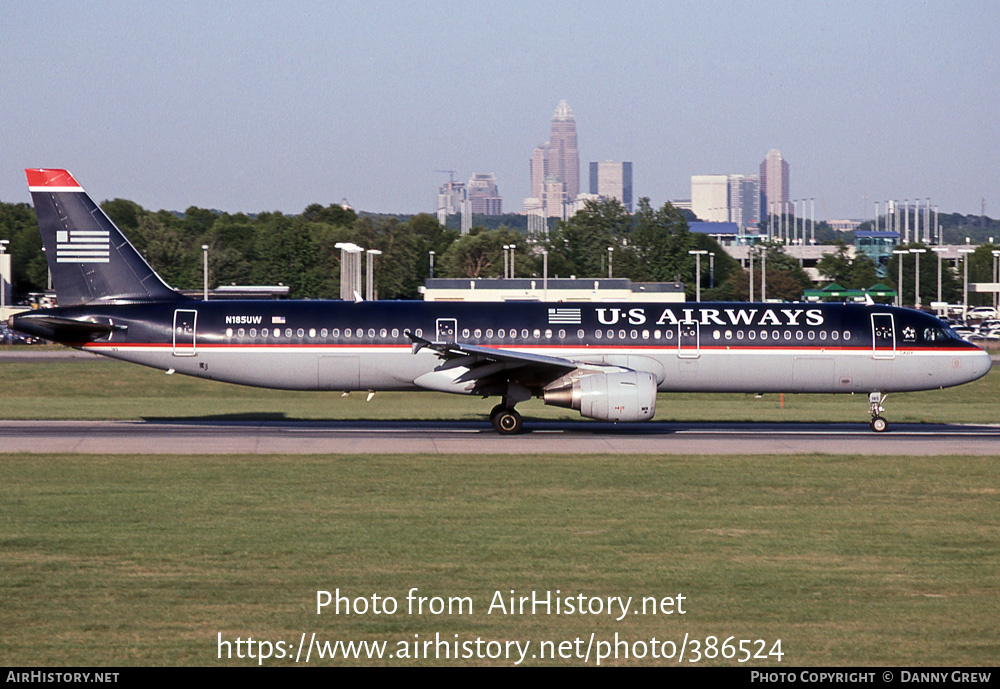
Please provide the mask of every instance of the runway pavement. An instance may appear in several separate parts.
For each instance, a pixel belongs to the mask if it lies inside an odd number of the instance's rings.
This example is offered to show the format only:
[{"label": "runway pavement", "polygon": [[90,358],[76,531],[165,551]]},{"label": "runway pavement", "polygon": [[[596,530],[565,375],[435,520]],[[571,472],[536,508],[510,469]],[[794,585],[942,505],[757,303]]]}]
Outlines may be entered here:
[{"label": "runway pavement", "polygon": [[912,456],[955,455],[1000,456],[1000,426],[894,424],[887,433],[875,434],[864,424],[712,423],[673,423],[615,424],[583,421],[569,422],[525,422],[526,433],[519,436],[498,436],[487,422],[309,421],[156,420],[152,421],[0,421],[0,452],[122,454],[421,454],[503,455],[508,454],[726,454],[731,455],[823,453],[827,454]]}]

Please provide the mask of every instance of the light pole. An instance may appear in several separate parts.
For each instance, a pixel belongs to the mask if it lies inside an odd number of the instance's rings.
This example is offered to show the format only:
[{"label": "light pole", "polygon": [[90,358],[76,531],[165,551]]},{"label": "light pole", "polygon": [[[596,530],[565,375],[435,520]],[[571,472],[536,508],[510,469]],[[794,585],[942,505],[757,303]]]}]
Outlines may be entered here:
[{"label": "light pole", "polygon": [[206,244],[202,245],[203,255],[203,300],[208,302],[208,253],[209,245]]},{"label": "light pole", "polygon": [[608,247],[608,278],[612,279],[613,275],[612,266],[613,253],[614,247]]},{"label": "light pole", "polygon": [[695,279],[696,283],[696,301],[700,303],[700,283],[701,279],[700,274],[700,256],[710,253],[706,250],[689,250],[688,255],[694,255],[696,259]]},{"label": "light pole", "polygon": [[543,260],[543,301],[547,301],[547,284],[548,262],[548,250],[542,250]]},{"label": "light pole", "polygon": [[6,293],[10,275],[10,255],[6,254],[6,247],[9,243],[9,240],[0,240],[0,321],[2,321],[4,312],[6,307]]},{"label": "light pole", "polygon": [[504,260],[504,267],[503,278],[507,279],[509,271],[509,260],[508,255],[509,245],[502,245]]},{"label": "light pole", "polygon": [[893,250],[893,254],[898,257],[898,269],[897,292],[897,306],[903,306],[902,284],[903,260],[903,256],[909,253],[908,250]]},{"label": "light pole", "polygon": [[435,251],[430,249],[429,254],[429,276],[432,280],[434,276],[434,267]]},{"label": "light pole", "polygon": [[912,248],[909,250],[915,257],[915,299],[914,304],[916,309],[920,310],[921,306],[920,287],[920,281],[919,264],[920,254],[926,253],[926,249],[918,248]]},{"label": "light pole", "polygon": [[748,247],[749,271],[749,301],[751,304],[754,300],[754,285],[753,262],[753,248],[751,244]]},{"label": "light pole", "polygon": [[942,301],[942,254],[948,252],[947,248],[939,246],[932,247],[932,249],[937,255],[938,264],[937,277],[937,301],[939,305]]},{"label": "light pole", "polygon": [[710,269],[710,289],[714,289],[714,259],[715,255],[713,251],[709,253]]},{"label": "light pole", "polygon": [[510,277],[512,280],[515,276],[515,253],[516,245],[511,243],[510,247]]},{"label": "light pole", "polygon": [[969,248],[961,248],[957,251],[963,255],[963,318],[963,324],[967,321],[968,303],[968,262],[969,254],[973,253],[975,249]]},{"label": "light pole", "polygon": [[[992,276],[995,288],[998,287],[996,283],[1000,283],[1000,273],[998,273],[998,257],[1000,257],[1000,250],[992,250],[991,253],[993,257],[993,272]],[[994,311],[996,312],[998,304],[998,295],[1000,292],[994,290],[994,297],[993,301]]]},{"label": "light pole", "polygon": [[761,268],[762,272],[761,287],[761,302],[766,302],[766,260],[767,248],[765,245],[761,253]]}]

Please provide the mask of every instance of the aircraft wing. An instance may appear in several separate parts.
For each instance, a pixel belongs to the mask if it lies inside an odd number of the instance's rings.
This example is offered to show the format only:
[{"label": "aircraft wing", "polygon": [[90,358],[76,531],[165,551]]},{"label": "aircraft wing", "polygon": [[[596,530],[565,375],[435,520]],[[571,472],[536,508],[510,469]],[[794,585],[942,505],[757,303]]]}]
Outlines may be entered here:
[{"label": "aircraft wing", "polygon": [[433,372],[420,377],[415,382],[423,387],[442,391],[489,395],[505,394],[512,384],[532,390],[537,390],[573,371],[585,369],[608,371],[607,366],[579,362],[564,358],[515,351],[499,348],[484,347],[456,342],[434,342],[407,332],[414,354],[425,348],[433,350],[444,361]]}]

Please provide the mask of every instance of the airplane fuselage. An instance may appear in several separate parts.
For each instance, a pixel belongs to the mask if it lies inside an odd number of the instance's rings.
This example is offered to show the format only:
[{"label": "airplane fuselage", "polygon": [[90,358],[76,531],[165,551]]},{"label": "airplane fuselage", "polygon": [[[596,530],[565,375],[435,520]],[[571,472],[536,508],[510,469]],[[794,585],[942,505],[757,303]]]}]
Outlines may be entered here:
[{"label": "airplane fuselage", "polygon": [[[918,311],[878,305],[705,303],[668,304],[536,302],[503,303],[288,301],[181,301],[153,303],[93,305],[37,311],[18,321],[17,328],[59,341],[59,334],[31,322],[45,316],[113,325],[112,331],[85,342],[75,332],[61,338],[64,343],[106,356],[201,378],[262,387],[305,390],[441,390],[470,393],[473,387],[432,375],[442,361],[430,351],[414,352],[408,333],[430,340],[563,358],[578,362],[652,373],[658,391],[849,393],[923,390],[953,386],[980,377],[990,368],[989,356],[961,339],[936,318]],[[524,380],[527,388],[540,395],[539,382]]]}]

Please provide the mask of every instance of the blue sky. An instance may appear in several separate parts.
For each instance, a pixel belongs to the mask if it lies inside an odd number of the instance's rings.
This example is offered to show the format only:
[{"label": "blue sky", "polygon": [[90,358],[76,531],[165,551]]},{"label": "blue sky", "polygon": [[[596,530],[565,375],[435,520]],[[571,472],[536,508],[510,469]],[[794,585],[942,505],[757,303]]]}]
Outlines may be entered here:
[{"label": "blue sky", "polygon": [[102,2],[31,2],[0,0],[0,124],[0,201],[27,201],[24,167],[67,167],[96,198],[128,197],[147,208],[215,207],[231,212],[273,210],[298,213],[308,204],[348,201],[361,210],[408,213],[434,210],[436,188],[448,176],[434,170],[455,169],[461,181],[478,172],[495,172],[507,211],[519,211],[529,191],[528,163],[533,148],[548,138],[549,121],[560,99],[567,99],[577,119],[582,180],[590,160],[632,160],[636,196],[649,196],[655,205],[689,196],[691,174],[754,173],[770,148],[779,148],[790,165],[792,198],[816,198],[818,219],[871,216],[873,200],[929,198],[945,212],[979,213],[983,197],[988,215],[1000,216],[1000,55],[995,34],[1000,24],[1000,3],[987,1],[911,2],[479,2]]}]

